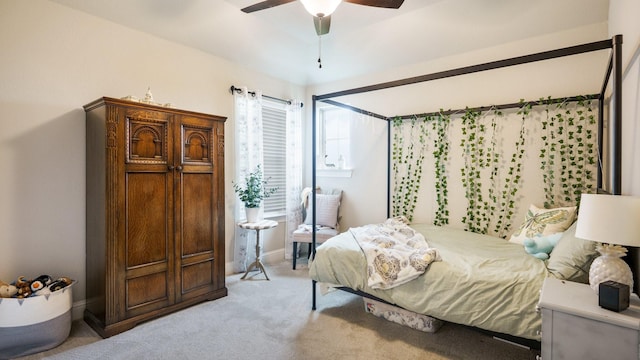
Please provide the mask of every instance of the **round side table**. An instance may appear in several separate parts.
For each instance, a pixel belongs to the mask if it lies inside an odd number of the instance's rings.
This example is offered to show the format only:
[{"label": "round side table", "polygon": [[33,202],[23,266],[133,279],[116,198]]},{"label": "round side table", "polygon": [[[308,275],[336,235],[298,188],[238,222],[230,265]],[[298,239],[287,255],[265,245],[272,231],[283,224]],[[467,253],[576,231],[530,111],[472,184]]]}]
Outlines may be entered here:
[{"label": "round side table", "polygon": [[275,221],[271,220],[262,220],[253,223],[245,222],[238,223],[238,226],[244,229],[256,231],[256,260],[251,264],[249,266],[244,274],[241,279],[245,279],[249,272],[255,267],[259,269],[265,276],[267,280],[270,280],[267,274],[261,261],[260,248],[260,231],[268,229],[274,228],[279,224]]}]

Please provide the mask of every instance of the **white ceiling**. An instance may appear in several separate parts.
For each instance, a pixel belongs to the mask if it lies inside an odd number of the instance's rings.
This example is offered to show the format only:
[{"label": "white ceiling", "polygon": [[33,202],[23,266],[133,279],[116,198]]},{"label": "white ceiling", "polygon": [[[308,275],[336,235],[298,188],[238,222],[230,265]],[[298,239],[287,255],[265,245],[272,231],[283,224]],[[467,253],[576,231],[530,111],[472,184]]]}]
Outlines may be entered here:
[{"label": "white ceiling", "polygon": [[241,8],[262,1],[254,0],[50,0],[147,33],[207,52],[281,79],[302,85],[319,84],[470,51],[528,38],[607,21],[609,0],[406,0],[400,9],[383,9],[345,3],[341,4],[332,16],[330,33],[322,37],[321,45],[323,69],[318,69],[319,39],[315,32],[312,19],[299,1],[248,14],[241,12]]}]

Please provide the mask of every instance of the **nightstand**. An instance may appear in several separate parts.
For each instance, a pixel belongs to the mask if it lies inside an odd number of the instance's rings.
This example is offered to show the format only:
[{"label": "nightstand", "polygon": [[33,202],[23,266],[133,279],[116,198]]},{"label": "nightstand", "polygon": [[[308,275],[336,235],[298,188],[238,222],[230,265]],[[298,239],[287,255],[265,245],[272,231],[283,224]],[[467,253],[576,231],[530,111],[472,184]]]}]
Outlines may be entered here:
[{"label": "nightstand", "polygon": [[584,284],[548,278],[544,281],[539,302],[539,307],[542,312],[542,349],[541,354],[543,360],[578,359],[640,359],[639,345],[640,331],[640,300],[637,295],[632,294],[629,308],[619,313],[602,308],[598,304],[598,295],[592,290],[588,284]]}]

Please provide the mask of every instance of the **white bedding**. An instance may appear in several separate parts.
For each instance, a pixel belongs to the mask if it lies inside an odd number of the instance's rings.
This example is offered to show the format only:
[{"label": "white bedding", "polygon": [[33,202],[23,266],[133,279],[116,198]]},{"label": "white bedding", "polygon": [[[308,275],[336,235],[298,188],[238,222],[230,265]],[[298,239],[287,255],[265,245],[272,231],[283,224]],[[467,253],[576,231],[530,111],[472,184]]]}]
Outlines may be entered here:
[{"label": "white bedding", "polygon": [[391,218],[380,224],[373,224],[355,228],[349,230],[362,250],[367,262],[368,286],[374,289],[389,289],[403,284],[416,278],[422,274],[432,262],[441,260],[437,249],[430,247],[422,234],[409,227],[404,218]]},{"label": "white bedding", "polygon": [[433,261],[424,273],[413,280],[390,289],[374,289],[368,285],[367,262],[362,250],[350,232],[345,232],[329,240],[317,248],[316,256],[310,266],[310,277],[316,281],[336,284],[367,293],[408,310],[443,320],[476,327],[483,329],[529,339],[540,340],[541,317],[536,308],[542,283],[549,274],[544,262],[527,254],[521,245],[510,243],[503,239],[456,229],[420,224],[411,224],[412,228],[424,235],[429,244],[437,249],[443,261]]}]

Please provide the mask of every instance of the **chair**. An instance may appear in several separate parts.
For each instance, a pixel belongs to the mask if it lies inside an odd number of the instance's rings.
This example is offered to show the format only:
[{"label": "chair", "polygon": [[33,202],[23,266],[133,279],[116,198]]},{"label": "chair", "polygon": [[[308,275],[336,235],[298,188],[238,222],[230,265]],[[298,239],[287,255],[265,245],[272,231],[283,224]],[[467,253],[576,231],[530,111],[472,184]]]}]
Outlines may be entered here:
[{"label": "chair", "polygon": [[[319,190],[316,193],[316,244],[320,244],[339,233],[339,223],[340,217],[339,210],[342,197],[342,190],[337,189],[334,189],[323,192]],[[307,243],[310,257],[312,250],[312,211],[311,213],[313,197],[310,188],[305,188],[302,193],[302,206],[304,222],[293,233],[293,269],[296,270],[298,243]]]}]

